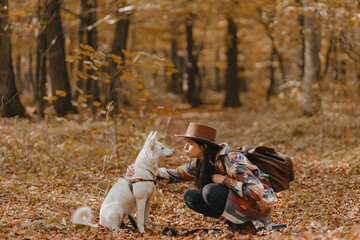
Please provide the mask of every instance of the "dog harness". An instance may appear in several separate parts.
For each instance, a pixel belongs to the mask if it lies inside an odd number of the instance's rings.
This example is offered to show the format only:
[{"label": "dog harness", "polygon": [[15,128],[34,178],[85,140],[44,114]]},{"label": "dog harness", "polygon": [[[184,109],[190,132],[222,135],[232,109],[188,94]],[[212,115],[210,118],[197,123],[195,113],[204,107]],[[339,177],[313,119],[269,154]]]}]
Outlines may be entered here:
[{"label": "dog harness", "polygon": [[133,193],[133,184],[139,182],[153,182],[155,186],[156,184],[156,176],[152,173],[151,173],[154,178],[155,179],[147,179],[141,178],[129,179],[128,182],[129,187],[132,193]]}]

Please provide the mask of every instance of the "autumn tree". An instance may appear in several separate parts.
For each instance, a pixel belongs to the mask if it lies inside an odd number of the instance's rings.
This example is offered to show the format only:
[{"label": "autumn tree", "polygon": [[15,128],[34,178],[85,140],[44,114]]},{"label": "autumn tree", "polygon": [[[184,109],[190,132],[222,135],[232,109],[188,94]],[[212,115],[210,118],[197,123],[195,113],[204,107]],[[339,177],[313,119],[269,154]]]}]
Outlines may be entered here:
[{"label": "autumn tree", "polygon": [[19,116],[24,117],[25,115],[25,110],[20,100],[18,92],[15,85],[15,79],[13,67],[12,62],[11,52],[10,33],[10,26],[8,20],[8,0],[0,0],[0,64],[0,113],[2,113],[7,117]]},{"label": "autumn tree", "polygon": [[[136,69],[137,74],[144,76],[145,88],[152,88],[151,94],[164,93],[170,89],[177,93],[193,106],[198,106],[201,102],[219,104],[221,98],[225,93],[224,105],[240,105],[241,84],[245,78],[251,92],[268,99],[272,93],[279,92],[279,96],[285,96],[297,101],[308,99],[314,103],[315,88],[321,91],[328,90],[336,95],[347,96],[359,87],[354,79],[360,76],[358,69],[359,49],[358,45],[360,20],[356,15],[360,7],[357,1],[347,1],[325,0],[309,1],[307,6],[303,0],[280,1],[276,0],[241,1],[219,0],[200,1],[196,0],[160,1],[150,0],[145,5],[143,1],[134,0],[130,1],[120,0],[115,1],[101,0],[61,1],[61,10],[52,10],[60,7],[60,1],[51,0],[28,1],[14,0],[9,3],[11,11],[9,15],[14,62],[14,68],[24,77],[21,81],[22,85],[17,84],[17,89],[27,94],[29,87],[27,73],[31,71],[27,55],[18,50],[25,46],[34,46],[38,40],[37,64],[35,89],[36,101],[40,101],[39,112],[43,116],[44,104],[42,100],[46,90],[52,90],[52,95],[48,100],[54,101],[56,111],[59,112],[59,103],[66,101],[70,104],[70,91],[69,76],[78,72],[82,73],[78,86],[82,91],[81,103],[86,103],[95,112],[94,100],[97,106],[110,101],[114,102],[118,111],[126,102],[132,104],[131,93],[138,90],[129,87],[126,70]],[[171,59],[179,71],[174,74],[147,66],[131,65],[123,54],[124,50],[141,51]],[[102,69],[90,68],[89,62],[94,63],[91,54],[95,52],[117,55],[113,62],[106,61],[109,65],[101,65]],[[79,55],[72,58],[68,56],[67,69],[61,60],[79,48],[89,52],[82,60],[84,69],[76,69],[74,63]],[[308,68],[316,68],[314,76],[309,69],[304,80],[302,76],[304,57]],[[97,70],[105,72],[105,68],[109,68],[103,79],[99,80]],[[307,51],[303,51],[303,35],[307,33]],[[35,9],[38,2],[43,9],[41,14],[37,14]],[[221,94],[207,95],[213,89],[222,90]],[[61,109],[61,116],[68,110]],[[49,79],[49,84],[45,86],[45,79]],[[32,99],[25,104],[33,105]],[[317,65],[321,56],[321,67]],[[309,36],[315,32],[318,36]],[[319,68],[322,74],[318,78]],[[85,84],[80,85],[82,78]],[[85,45],[93,49],[83,48]],[[63,34],[66,39],[64,46]]]},{"label": "autumn tree", "polygon": [[186,97],[187,101],[191,104],[191,106],[195,107],[199,106],[202,102],[199,97],[201,90],[201,83],[199,73],[199,69],[197,65],[199,54],[200,50],[196,50],[195,48],[193,36],[193,24],[195,16],[192,13],[186,23],[186,30],[187,56],[188,60],[187,69],[187,86]]},{"label": "autumn tree", "polygon": [[238,55],[237,46],[237,27],[232,17],[228,17],[228,36],[229,40],[227,42],[227,64],[228,64],[226,72],[225,95],[225,99],[223,105],[225,107],[233,107],[240,106],[239,96],[238,77],[237,72],[238,68],[237,63],[237,53]]},{"label": "autumn tree", "polygon": [[57,0],[50,0],[45,3],[43,18],[46,23],[45,30],[46,39],[49,63],[49,69],[51,80],[51,87],[52,95],[58,97],[53,103],[56,113],[60,116],[64,116],[70,110],[72,110],[71,99],[71,94],[69,81],[66,66],[65,60],[64,41],[62,23],[61,25],[60,9],[61,1]]},{"label": "autumn tree", "polygon": [[[97,37],[96,22],[97,0],[81,0],[81,12],[80,16],[79,39],[79,43],[87,45],[91,47],[95,50],[97,49]],[[93,114],[97,113],[96,112],[96,108],[94,105],[94,101],[99,102],[99,88],[97,79],[87,77],[93,74],[94,69],[88,68],[84,68],[83,64],[79,64],[78,71],[82,73],[82,76],[85,76],[86,79],[80,78],[77,83],[78,87],[84,91],[87,97],[87,103]],[[90,59],[88,56],[86,60]]]},{"label": "autumn tree", "polygon": [[130,17],[134,11],[130,6],[128,9],[123,1],[118,7],[117,14],[117,20],[115,28],[115,32],[113,41],[112,46],[112,53],[117,55],[121,57],[121,60],[117,62],[113,61],[110,65],[110,69],[111,81],[108,90],[107,96],[108,98],[108,102],[114,101],[117,112],[122,108],[125,100],[125,96],[126,86],[122,85],[121,81],[119,79],[122,75],[122,70],[125,65],[125,56],[123,52],[126,48],[128,37],[128,33],[130,22]]},{"label": "autumn tree", "polygon": [[[313,14],[305,14],[304,17],[304,54],[305,58],[304,67],[304,95],[305,99],[304,108],[305,113],[312,115],[316,110],[313,88],[313,84],[320,79],[320,60],[319,56],[320,48],[320,31],[314,22],[314,18]],[[305,11],[309,11],[309,0],[304,0],[303,3]]]},{"label": "autumn tree", "polygon": [[[284,63],[282,55],[279,51],[276,42],[273,30],[276,26],[277,19],[276,12],[276,0],[269,1],[264,1],[260,7],[254,0],[255,6],[259,16],[260,23],[264,26],[265,32],[267,36],[271,42],[271,49],[269,65],[270,78],[270,82],[269,86],[267,90],[266,98],[268,102],[271,95],[275,94],[275,89],[276,81],[275,77],[276,65],[279,65],[279,69],[280,69],[283,81],[285,77],[285,70]],[[277,60],[278,64],[275,64]]]},{"label": "autumn tree", "polygon": [[[37,38],[36,59],[36,78],[34,86],[34,99],[39,102],[39,113],[41,117],[44,117],[44,109],[46,101],[42,98],[45,96],[46,80],[46,45],[47,45],[46,41],[45,28],[41,25],[40,24],[40,29],[38,32]],[[37,14],[39,19],[40,19],[44,18],[42,16],[45,12],[44,8],[45,6],[45,2],[43,1],[38,1],[38,10]]]},{"label": "autumn tree", "polygon": [[170,91],[174,92],[175,93],[181,93],[182,91],[182,67],[180,63],[182,58],[178,56],[177,51],[178,53],[178,48],[177,37],[178,33],[177,29],[178,27],[178,23],[174,19],[172,25],[174,26],[171,31],[171,40],[170,58],[175,67],[179,72],[172,74],[171,78]]}]

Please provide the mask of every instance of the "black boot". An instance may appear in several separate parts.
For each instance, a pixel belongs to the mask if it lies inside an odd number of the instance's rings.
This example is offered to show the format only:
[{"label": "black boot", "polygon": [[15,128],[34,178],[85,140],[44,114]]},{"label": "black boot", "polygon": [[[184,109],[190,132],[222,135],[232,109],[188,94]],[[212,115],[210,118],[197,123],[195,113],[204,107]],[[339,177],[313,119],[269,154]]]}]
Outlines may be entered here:
[{"label": "black boot", "polygon": [[233,232],[237,232],[241,234],[246,235],[250,234],[255,235],[257,231],[255,226],[254,225],[251,221],[246,222],[242,224],[235,224],[228,220],[225,221],[225,222],[228,226],[229,230]]}]

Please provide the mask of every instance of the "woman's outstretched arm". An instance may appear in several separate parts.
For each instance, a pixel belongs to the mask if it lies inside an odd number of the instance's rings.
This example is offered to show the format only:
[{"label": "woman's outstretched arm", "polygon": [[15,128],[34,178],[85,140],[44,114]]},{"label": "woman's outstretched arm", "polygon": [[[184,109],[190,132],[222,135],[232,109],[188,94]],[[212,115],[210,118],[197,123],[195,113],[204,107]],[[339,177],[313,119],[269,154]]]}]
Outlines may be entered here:
[{"label": "woman's outstretched arm", "polygon": [[[176,183],[186,181],[190,181],[195,179],[196,171],[195,172],[196,164],[196,159],[188,164],[185,164],[175,169],[171,169],[161,168],[158,169],[157,178],[157,180],[168,180],[167,184],[168,183]],[[134,174],[134,166],[133,164],[129,166],[128,166],[125,177],[127,178],[131,178]]]},{"label": "woman's outstretched arm", "polygon": [[195,172],[196,164],[196,159],[188,164],[185,164],[180,166],[175,169],[171,169],[159,168],[159,170],[158,177],[168,179],[170,180],[166,183],[176,183],[181,182],[194,180],[195,179],[196,171]]}]

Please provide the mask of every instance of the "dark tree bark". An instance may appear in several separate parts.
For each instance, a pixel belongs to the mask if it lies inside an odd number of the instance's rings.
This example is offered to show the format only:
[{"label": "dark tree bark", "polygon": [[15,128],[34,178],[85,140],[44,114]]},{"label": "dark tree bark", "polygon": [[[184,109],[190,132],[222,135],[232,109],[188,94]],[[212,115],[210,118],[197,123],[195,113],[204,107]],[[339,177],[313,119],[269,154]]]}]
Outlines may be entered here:
[{"label": "dark tree bark", "polygon": [[241,64],[239,68],[238,66],[238,71],[237,75],[238,73],[239,85],[240,89],[242,92],[246,92],[248,91],[248,87],[245,80],[246,80],[245,75],[245,69],[243,65]]},{"label": "dark tree bark", "polygon": [[21,55],[17,55],[15,59],[15,80],[16,84],[19,94],[21,94],[24,88],[23,83],[22,77],[21,62]]},{"label": "dark tree bark", "polygon": [[218,46],[215,51],[216,51],[215,54],[215,90],[218,92],[222,91],[222,87],[220,75],[220,67],[219,69],[218,64],[220,57],[220,51]]},{"label": "dark tree bark", "polygon": [[[358,90],[358,94],[360,97],[360,73],[358,73],[357,75],[358,87],[359,85]],[[358,69],[359,69],[359,68],[358,67]]]},{"label": "dark tree bark", "polygon": [[[299,26],[300,26],[300,30],[299,32],[302,45],[302,48],[300,60],[298,64],[299,68],[300,68],[300,72],[299,76],[300,80],[302,80],[304,76],[305,60],[305,39],[303,30],[304,28],[304,14],[300,14],[298,18]],[[295,2],[301,7],[303,7],[303,5],[302,0],[296,0]]]},{"label": "dark tree bark", "polygon": [[[126,87],[122,85],[119,79],[123,72],[119,70],[117,65],[114,61],[110,66],[110,70],[111,80],[110,85],[108,89],[108,102],[113,101],[115,106],[116,112],[119,112],[123,106],[125,99],[124,92]],[[126,48],[126,45],[128,37],[128,32],[130,20],[128,15],[121,14],[117,23],[116,24],[114,40],[113,39],[112,53],[121,56],[122,60],[122,66],[125,66],[125,57],[123,52]],[[117,88],[121,88],[120,92],[116,90]]]},{"label": "dark tree bark", "polygon": [[45,96],[46,73],[46,37],[44,32],[41,32],[37,40],[37,57],[36,55],[37,60],[36,73],[35,95],[35,99],[39,101],[39,111],[40,117],[44,118],[44,109],[46,101],[42,98]]},{"label": "dark tree bark", "polygon": [[187,23],[186,28],[187,51],[188,60],[187,69],[187,86],[188,88],[186,94],[186,98],[191,105],[192,107],[196,107],[202,104],[202,101],[201,101],[199,96],[201,91],[201,88],[199,76],[199,70],[197,64],[197,59],[198,55],[195,55],[194,50],[194,43],[192,31],[193,27],[193,23]]},{"label": "dark tree bark", "polygon": [[177,49],[177,42],[175,38],[174,37],[171,41],[171,51],[170,53],[172,62],[174,65],[174,67],[180,72],[175,73],[171,75],[171,80],[170,91],[171,91],[178,94],[182,92],[182,88],[180,78],[181,74],[180,69],[178,62]]},{"label": "dark tree bark", "polygon": [[[38,105],[40,117],[44,118],[44,109],[46,102],[43,98],[45,94],[46,74],[46,44],[47,46],[45,32],[43,28],[40,28],[40,32],[37,38],[36,62],[36,77],[34,91],[35,98],[39,103],[39,105]],[[42,22],[43,20],[43,15],[45,11],[45,4],[44,0],[38,0],[38,17]]]},{"label": "dark tree bark", "polygon": [[[79,18],[80,18],[80,20],[78,36],[79,45],[86,43],[85,29],[86,25],[86,19],[85,19],[87,12],[85,12],[84,7],[84,2],[88,2],[85,0],[81,0],[81,3],[82,11]],[[76,83],[77,88],[74,95],[74,99],[77,100],[78,100],[80,93],[81,92],[85,92],[85,80],[81,78],[79,78],[79,79]],[[78,61],[77,59],[77,72],[80,72],[84,74],[83,62],[84,61],[79,59]]]},{"label": "dark tree bark", "polygon": [[240,106],[238,81],[237,68],[237,28],[232,18],[228,17],[228,35],[230,39],[227,43],[227,68],[226,73],[225,94],[225,99],[223,105],[225,107],[233,107]]},{"label": "dark tree bark", "polygon": [[25,117],[25,110],[20,100],[18,92],[15,85],[15,79],[13,67],[12,62],[11,52],[10,31],[10,27],[8,21],[8,0],[0,0],[0,64],[0,114],[6,117],[11,117],[16,116]]},{"label": "dark tree bark", "polygon": [[68,111],[73,110],[71,103],[71,93],[69,81],[67,71],[66,69],[65,54],[63,33],[60,14],[60,8],[61,0],[47,0],[45,7],[44,19],[47,25],[45,31],[49,61],[51,84],[52,95],[56,96],[56,90],[61,90],[66,92],[66,97],[57,96],[59,98],[53,103],[56,113],[60,116],[65,116]]},{"label": "dark tree bark", "polygon": [[[81,24],[84,29],[80,29],[82,42],[90,46],[96,50],[97,48],[97,33],[96,29],[93,25],[96,21],[96,0],[81,0],[82,10]],[[96,108],[93,104],[94,101],[99,101],[99,92],[98,81],[90,77],[86,81],[85,89],[86,95],[93,97],[87,99],[87,103],[90,108],[92,113],[95,114],[96,112]],[[90,75],[90,76],[94,74],[94,70],[90,69],[91,70],[86,70],[86,75]]]},{"label": "dark tree bark", "polygon": [[274,51],[274,47],[271,56],[269,69],[270,73],[270,83],[268,89],[267,88],[266,100],[269,101],[272,94],[274,94],[275,78],[275,69],[273,65],[274,62],[276,57]]}]

